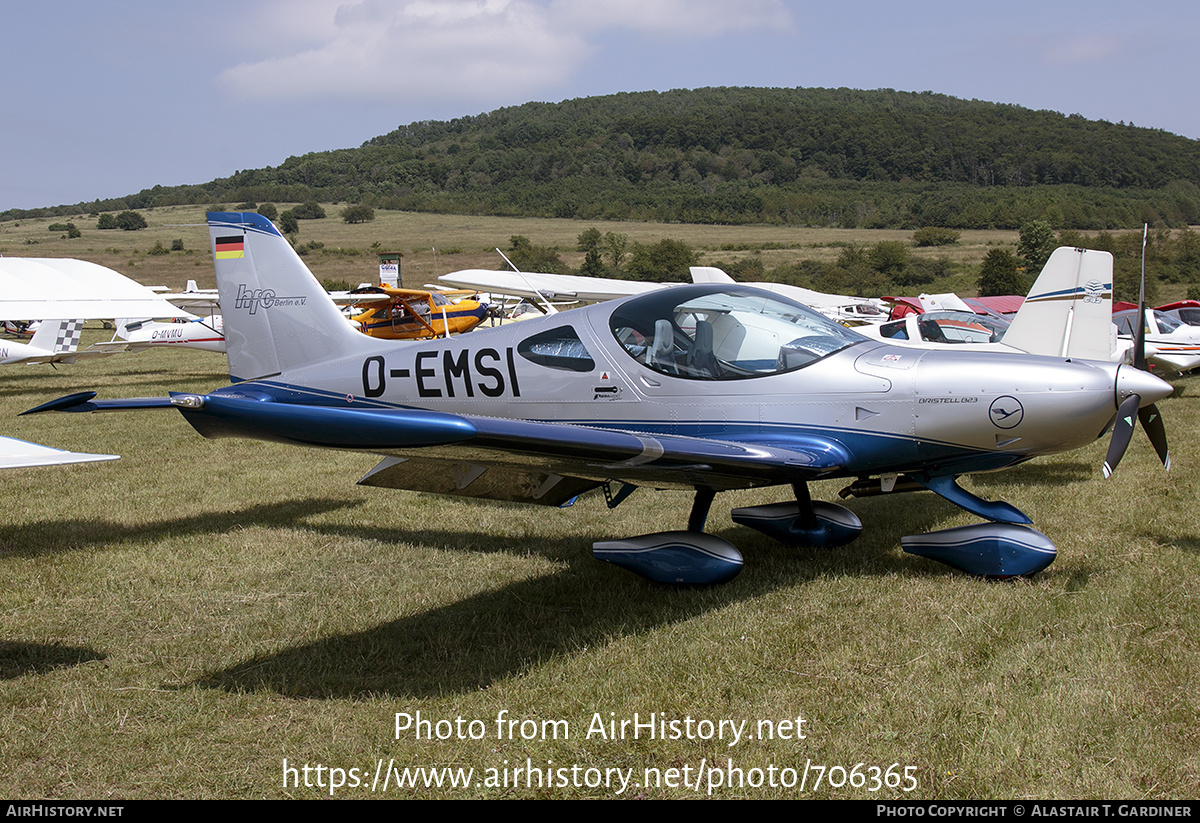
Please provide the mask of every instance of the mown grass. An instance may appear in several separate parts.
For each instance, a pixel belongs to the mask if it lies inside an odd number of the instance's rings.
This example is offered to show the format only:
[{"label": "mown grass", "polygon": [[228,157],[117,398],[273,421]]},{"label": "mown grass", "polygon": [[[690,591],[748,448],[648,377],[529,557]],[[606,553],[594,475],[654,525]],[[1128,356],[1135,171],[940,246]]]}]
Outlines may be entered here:
[{"label": "mown grass", "polygon": [[[354,486],[373,458],[197,436],[176,413],[14,416],[21,410],[70,391],[95,388],[104,396],[139,396],[216,387],[225,381],[223,358],[199,352],[161,351],[60,368],[9,367],[0,390],[3,433],[65,448],[123,454],[115,463],[5,472],[0,542],[0,794],[10,798],[323,797],[329,788],[284,785],[283,763],[374,771],[375,764],[470,768],[557,767],[658,769],[725,765],[741,767],[913,766],[915,790],[817,787],[724,786],[716,797],[1125,798],[1194,797],[1200,773],[1197,478],[1197,394],[1192,386],[1163,404],[1175,465],[1165,474],[1140,433],[1111,481],[1100,476],[1104,444],[967,482],[977,493],[1021,506],[1059,546],[1058,561],[1035,579],[991,584],[901,552],[900,535],[972,522],[970,517],[928,493],[850,501],[867,525],[859,541],[839,551],[791,550],[729,521],[730,507],[785,498],[781,490],[720,494],[708,527],[738,545],[747,557],[744,573],[724,587],[676,590],[653,585],[590,558],[592,540],[683,527],[689,495],[641,490],[614,512],[593,496],[564,511],[457,500]],[[804,718],[804,740],[606,739],[585,733],[597,712],[603,720],[660,717],[759,722]],[[395,797],[614,797],[614,788],[521,785],[389,789]],[[417,740],[394,731],[396,712],[430,719],[483,721],[486,740]],[[568,721],[569,739],[495,736],[500,712],[517,721]],[[624,797],[695,797],[704,789],[635,786]],[[346,786],[335,797],[369,797],[371,790]],[[826,482],[814,491],[832,500],[841,482]]]}]

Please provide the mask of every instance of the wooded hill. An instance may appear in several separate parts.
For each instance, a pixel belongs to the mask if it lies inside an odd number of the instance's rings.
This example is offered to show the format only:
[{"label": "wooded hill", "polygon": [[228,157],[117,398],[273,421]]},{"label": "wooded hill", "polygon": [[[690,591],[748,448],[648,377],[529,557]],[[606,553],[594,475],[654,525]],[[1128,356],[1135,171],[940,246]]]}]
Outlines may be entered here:
[{"label": "wooded hill", "polygon": [[47,209],[5,212],[0,219],[183,204],[306,201],[365,203],[378,208],[457,213],[722,223],[773,223],[905,229],[928,225],[958,228],[1015,228],[1032,219],[1045,220],[1057,228],[1092,230],[1154,224],[1174,226],[1200,222],[1200,142],[1158,130],[936,94],[885,90],[714,88],[620,94],[550,103],[532,103],[443,122],[418,121],[349,149],[290,157],[278,167],[244,171],[202,185],[152,188],[123,198]]}]

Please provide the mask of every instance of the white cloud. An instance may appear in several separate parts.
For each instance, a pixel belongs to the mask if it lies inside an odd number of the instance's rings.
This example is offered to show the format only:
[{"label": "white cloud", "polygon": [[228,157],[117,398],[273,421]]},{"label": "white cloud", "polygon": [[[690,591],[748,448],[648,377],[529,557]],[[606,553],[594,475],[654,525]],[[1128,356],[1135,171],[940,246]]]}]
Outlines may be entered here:
[{"label": "white cloud", "polygon": [[[791,27],[791,17],[780,0],[746,0],[737,4],[716,0],[460,0],[305,0],[272,6],[268,13],[245,25],[264,38],[258,53],[266,56],[224,70],[219,79],[234,96],[243,99],[367,99],[382,102],[450,102],[491,106],[498,100],[527,100],[563,87],[596,50],[587,35],[614,28],[690,38],[707,37],[754,28]],[[268,26],[268,19],[278,20],[278,26]],[[247,43],[245,29],[238,38]]]},{"label": "white cloud", "polygon": [[364,0],[334,8],[323,44],[290,55],[240,65],[222,72],[221,79],[237,96],[248,99],[363,98],[384,101],[481,101],[528,97],[565,79],[590,53],[590,47],[579,35],[554,30],[544,8],[522,0]]},{"label": "white cloud", "polygon": [[553,0],[552,7],[556,17],[571,24],[597,28],[624,28],[662,36],[689,37],[714,37],[737,31],[756,29],[788,30],[794,27],[792,16],[781,0],[741,0],[735,3],[724,0]]}]

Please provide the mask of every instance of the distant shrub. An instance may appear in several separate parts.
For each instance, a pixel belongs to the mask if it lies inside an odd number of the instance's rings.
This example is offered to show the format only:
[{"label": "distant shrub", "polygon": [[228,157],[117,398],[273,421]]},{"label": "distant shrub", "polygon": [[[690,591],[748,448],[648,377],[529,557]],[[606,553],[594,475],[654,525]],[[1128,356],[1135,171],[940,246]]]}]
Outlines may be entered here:
[{"label": "distant shrub", "polygon": [[1019,270],[1019,259],[1008,250],[999,248],[990,250],[980,266],[980,274],[978,282],[979,296],[989,296],[1023,294],[1028,290]]},{"label": "distant shrub", "polygon": [[144,217],[139,213],[135,211],[124,211],[116,216],[116,224],[118,228],[127,231],[133,231],[146,228],[148,225]]},{"label": "distant shrub", "polygon": [[269,220],[275,220],[278,216],[278,209],[273,203],[262,203],[257,208],[257,213],[265,217]]},{"label": "distant shrub", "polygon": [[285,234],[296,234],[299,230],[298,221],[292,210],[287,210],[279,214],[279,218],[278,223],[280,231]]},{"label": "distant shrub", "polygon": [[341,212],[341,216],[344,222],[348,224],[353,224],[369,222],[374,220],[374,209],[367,205],[359,204],[345,207]]},{"label": "distant shrub", "polygon": [[914,231],[912,235],[912,242],[915,247],[932,247],[957,244],[961,236],[960,232],[950,229],[934,227],[924,227]]},{"label": "distant shrub", "polygon": [[61,232],[68,238],[74,238],[83,236],[80,230],[76,227],[74,223],[69,222],[65,223],[56,223],[48,225],[48,230],[52,232]]},{"label": "distant shrub", "polygon": [[235,208],[239,211],[254,211],[257,207],[257,203],[254,201],[247,201],[237,205]]},{"label": "distant shrub", "polygon": [[689,278],[688,268],[698,264],[698,253],[685,242],[667,238],[652,244],[634,243],[628,270],[637,280],[657,280],[687,282]]},{"label": "distant shrub", "polygon": [[97,229],[102,230],[117,229],[118,227],[116,220],[116,216],[110,213],[104,213],[99,216],[97,223]]},{"label": "distant shrub", "polygon": [[322,219],[326,217],[324,209],[315,201],[307,201],[291,210],[296,219]]},{"label": "distant shrub", "polygon": [[1035,220],[1023,224],[1020,228],[1017,249],[1017,255],[1023,263],[1027,272],[1039,272],[1046,262],[1057,245],[1058,241],[1054,231],[1047,221]]},{"label": "distant shrub", "polygon": [[150,248],[147,252],[147,256],[157,256],[169,254],[169,250],[162,245],[161,241],[156,241],[153,247]]},{"label": "distant shrub", "polygon": [[184,241],[180,238],[172,241],[170,251],[184,251]]}]

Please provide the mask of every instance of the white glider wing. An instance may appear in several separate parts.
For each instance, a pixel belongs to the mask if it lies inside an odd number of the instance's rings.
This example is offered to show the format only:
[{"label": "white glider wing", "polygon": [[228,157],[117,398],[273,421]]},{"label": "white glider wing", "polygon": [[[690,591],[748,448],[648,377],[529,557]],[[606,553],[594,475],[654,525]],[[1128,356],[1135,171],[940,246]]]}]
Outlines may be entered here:
[{"label": "white glider wing", "polygon": [[78,453],[52,448],[7,437],[0,437],[0,468],[19,468],[114,460],[119,459],[117,455]]},{"label": "white glider wing", "polygon": [[0,257],[0,320],[59,319],[95,319],[121,317],[170,317],[178,313],[177,309],[147,288],[107,267],[77,259],[23,258]]},{"label": "white glider wing", "polygon": [[469,269],[449,273],[438,278],[439,283],[456,287],[527,298],[563,299],[596,302],[634,295],[661,288],[666,284],[604,278],[597,278],[573,275]]}]

